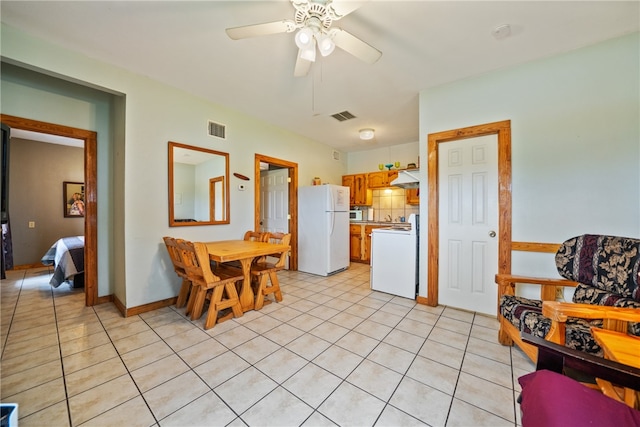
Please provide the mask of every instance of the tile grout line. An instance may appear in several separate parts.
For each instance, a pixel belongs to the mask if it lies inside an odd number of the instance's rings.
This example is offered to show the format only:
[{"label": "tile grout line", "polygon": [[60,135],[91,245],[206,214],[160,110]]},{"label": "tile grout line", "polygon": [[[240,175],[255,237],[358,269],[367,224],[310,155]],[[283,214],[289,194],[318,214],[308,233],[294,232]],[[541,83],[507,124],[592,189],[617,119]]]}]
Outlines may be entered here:
[{"label": "tile grout line", "polygon": [[[313,286],[313,282],[309,282],[302,277],[291,275],[287,277],[287,282],[282,285],[289,286],[294,290],[299,281],[306,284],[301,288],[306,295],[303,297],[294,297],[298,300],[313,302],[312,297],[319,294],[332,297],[322,303],[315,303],[317,307],[329,307],[331,301],[340,300],[342,308],[337,311],[330,319],[324,319],[311,314],[309,315],[321,322],[308,330],[303,329],[290,322],[307,313],[306,311],[301,311],[288,304],[284,304],[273,312],[286,308],[300,312],[293,317],[282,320],[276,317],[273,317],[271,312],[262,314],[268,316],[278,322],[279,325],[264,331],[258,332],[246,324],[260,318],[259,317],[242,323],[237,323],[230,331],[241,326],[251,331],[256,336],[232,348],[225,345],[214,336],[209,334],[192,321],[186,320],[177,310],[172,307],[170,313],[177,313],[181,318],[181,320],[185,320],[198,330],[204,331],[209,336],[200,342],[212,340],[223,347],[225,349],[224,353],[230,352],[248,363],[248,367],[222,382],[217,387],[227,382],[241,374],[251,367],[256,369],[276,384],[276,386],[254,402],[239,415],[220,395],[219,396],[195,370],[200,365],[215,359],[219,354],[208,360],[193,367],[181,356],[175,348],[170,345],[166,340],[171,337],[163,338],[149,322],[152,316],[148,318],[138,316],[160,341],[170,348],[172,354],[177,356],[188,367],[185,373],[190,371],[198,377],[207,387],[236,417],[232,422],[243,421],[242,415],[265,399],[278,388],[289,391],[283,384],[307,366],[312,365],[324,371],[333,375],[338,375],[325,368],[313,362],[328,350],[334,346],[351,354],[353,354],[361,358],[356,365],[345,374],[339,376],[340,382],[332,390],[318,405],[312,406],[294,394],[295,397],[311,409],[311,414],[306,417],[302,423],[306,422],[317,413],[328,420],[334,421],[329,417],[318,410],[345,382],[370,396],[384,402],[382,409],[375,419],[374,424],[380,420],[387,407],[391,407],[416,420],[420,420],[419,418],[398,408],[390,403],[391,400],[405,378],[409,378],[408,373],[419,354],[429,342],[429,337],[431,336],[439,321],[444,318],[460,321],[458,317],[450,317],[446,315],[447,306],[438,312],[434,325],[425,322],[424,325],[430,328],[429,332],[423,337],[403,329],[397,329],[398,325],[405,320],[409,320],[413,322],[424,323],[409,316],[418,305],[414,303],[411,307],[396,303],[391,299],[374,299],[383,304],[376,308],[361,303],[367,298],[371,298],[371,294],[367,295],[363,294],[362,288],[366,281],[358,278],[358,274],[335,283],[331,282],[329,286],[324,286],[322,290],[307,294]],[[373,360],[367,359],[395,330],[404,333],[420,338],[423,342],[417,350],[411,351],[412,355],[411,361],[403,372],[399,381],[387,399],[383,400],[357,385],[349,382],[348,377],[360,367],[366,359],[367,360],[386,369],[389,369],[394,372],[399,372]],[[260,362],[281,349],[293,351],[287,348],[288,344],[305,335],[308,335],[327,342],[329,346],[316,355],[310,360],[301,356],[294,351],[294,354],[305,359],[305,364],[282,380],[276,380],[260,369]],[[354,326],[347,329],[346,332],[336,339],[331,341],[325,339],[310,332],[320,326],[326,324],[330,324],[339,327],[345,327],[330,321],[333,317],[343,313],[358,318],[358,322]],[[249,341],[261,337],[277,345],[275,350],[263,356],[258,360],[252,363],[235,351]],[[376,341],[376,345],[363,356],[338,343],[342,339],[353,332],[355,332]],[[473,313],[473,317],[469,323],[470,328],[466,335],[465,345],[460,367],[457,370],[456,380],[451,397],[451,400],[445,418],[445,423],[448,422],[453,410],[453,404],[455,397],[455,393],[458,387],[463,365],[466,355],[470,353],[469,348],[471,338],[474,326],[480,327],[484,325],[474,323],[477,317],[477,313]],[[407,309],[401,316],[399,321],[392,327],[370,318],[377,313],[390,313],[382,310],[385,306],[390,307],[390,303]],[[300,331],[302,334],[283,345],[280,344],[268,338],[265,334],[282,325],[287,325]],[[93,311],[101,325],[103,330],[107,335],[110,343],[117,352],[119,358],[137,389],[138,393],[143,399],[150,413],[157,424],[160,422],[145,399],[128,366],[124,363],[123,356],[116,348],[113,339],[106,329],[104,324],[104,320],[94,308]],[[69,421],[71,424],[71,413],[64,369],[64,364],[62,360],[62,354],[60,338],[60,327],[58,323],[58,311],[62,308],[56,302],[56,295],[52,288],[51,295],[53,299],[55,322],[56,320],[56,331],[58,342],[58,349],[63,371],[63,383],[65,388],[65,392]],[[365,320],[391,328],[386,333],[378,338],[356,330]],[[515,412],[517,409],[517,404],[515,401],[515,370],[512,349],[509,349],[509,357],[511,377],[511,389],[514,400],[514,424],[517,425],[517,416]],[[375,310],[366,317],[361,317],[361,313],[357,315],[347,311],[357,305]],[[166,418],[188,406],[209,392],[207,391],[202,395],[195,398],[177,408],[172,409],[171,413],[162,419]],[[335,296],[322,294],[322,291],[331,289],[333,288],[342,290],[342,292]],[[487,409],[465,402],[467,404],[500,418],[501,416],[492,412]],[[133,398],[113,407],[105,410],[91,418],[91,420],[133,399]],[[501,363],[501,360],[496,360],[482,354],[471,353],[480,358]],[[22,286],[13,309],[13,315],[14,317],[17,309],[18,300],[23,290]],[[179,375],[154,386],[153,388],[158,387],[178,377]],[[439,328],[452,333],[460,333],[453,329],[448,329],[441,326]],[[403,350],[405,349],[392,343],[384,343],[398,349]],[[485,381],[494,382],[472,374],[468,374]],[[193,344],[189,343],[182,351],[200,343]],[[440,390],[418,380],[418,382],[436,390]],[[477,339],[484,341],[484,333],[481,333]],[[439,361],[423,356],[436,363],[440,363]],[[355,285],[349,285],[351,281],[359,283]],[[341,296],[351,298],[342,300]],[[9,328],[13,326],[13,317]],[[9,336],[9,332],[7,332],[6,343]],[[450,345],[438,342],[439,344],[448,346]],[[430,311],[428,313],[434,315],[436,314]],[[341,289],[346,286],[346,290]],[[228,333],[225,331],[220,334]]]}]

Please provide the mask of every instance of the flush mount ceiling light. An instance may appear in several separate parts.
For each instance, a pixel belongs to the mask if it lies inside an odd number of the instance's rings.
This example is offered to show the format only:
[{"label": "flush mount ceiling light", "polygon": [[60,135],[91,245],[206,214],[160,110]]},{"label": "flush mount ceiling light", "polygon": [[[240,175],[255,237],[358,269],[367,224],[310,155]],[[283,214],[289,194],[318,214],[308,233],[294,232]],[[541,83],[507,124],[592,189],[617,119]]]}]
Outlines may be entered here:
[{"label": "flush mount ceiling light", "polygon": [[375,130],[370,128],[367,128],[359,130],[359,135],[360,139],[364,140],[368,140],[373,139],[375,134]]}]

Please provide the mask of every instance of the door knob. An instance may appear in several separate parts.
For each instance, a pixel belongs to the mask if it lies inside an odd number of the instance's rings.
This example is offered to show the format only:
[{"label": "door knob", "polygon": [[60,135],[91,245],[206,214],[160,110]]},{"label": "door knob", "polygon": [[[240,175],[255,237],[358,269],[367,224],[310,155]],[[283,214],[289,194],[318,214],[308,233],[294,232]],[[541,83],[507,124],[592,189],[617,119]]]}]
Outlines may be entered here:
[{"label": "door knob", "polygon": [[494,238],[496,236],[496,232],[492,230],[489,233],[489,237]]}]

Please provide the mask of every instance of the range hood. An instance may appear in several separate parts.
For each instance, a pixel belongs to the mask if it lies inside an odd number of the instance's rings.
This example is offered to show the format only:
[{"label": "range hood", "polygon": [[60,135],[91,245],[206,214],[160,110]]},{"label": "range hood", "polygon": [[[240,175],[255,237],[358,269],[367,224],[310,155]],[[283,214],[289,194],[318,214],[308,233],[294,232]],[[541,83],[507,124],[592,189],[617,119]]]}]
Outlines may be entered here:
[{"label": "range hood", "polygon": [[419,188],[419,169],[415,169],[410,171],[400,170],[398,173],[398,177],[389,184],[392,186],[408,189],[415,188]]}]

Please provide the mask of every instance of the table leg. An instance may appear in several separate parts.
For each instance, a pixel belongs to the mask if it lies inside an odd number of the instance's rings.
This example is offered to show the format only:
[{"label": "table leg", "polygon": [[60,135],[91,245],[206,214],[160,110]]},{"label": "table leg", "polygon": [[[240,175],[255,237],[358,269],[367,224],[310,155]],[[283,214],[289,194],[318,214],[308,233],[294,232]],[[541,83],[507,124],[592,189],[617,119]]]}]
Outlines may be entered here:
[{"label": "table leg", "polygon": [[254,297],[253,292],[251,288],[251,283],[250,270],[253,258],[248,258],[239,260],[241,264],[244,278],[239,297],[243,312],[245,312],[254,309]]}]

